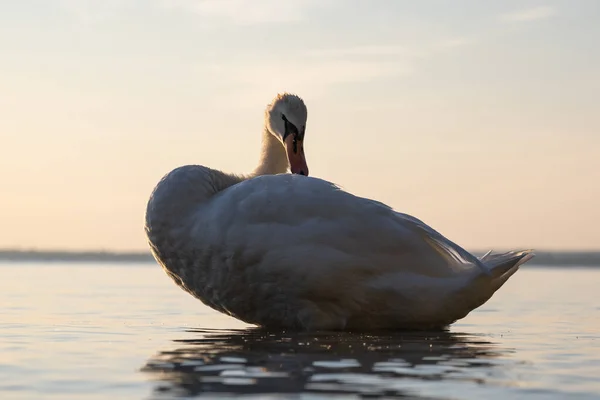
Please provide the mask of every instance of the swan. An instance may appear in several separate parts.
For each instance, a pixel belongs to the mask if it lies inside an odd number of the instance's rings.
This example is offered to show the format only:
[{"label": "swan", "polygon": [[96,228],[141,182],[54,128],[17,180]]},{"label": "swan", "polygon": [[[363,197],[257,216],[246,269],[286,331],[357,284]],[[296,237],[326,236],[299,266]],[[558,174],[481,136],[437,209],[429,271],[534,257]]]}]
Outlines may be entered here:
[{"label": "swan", "polygon": [[486,302],[524,263],[534,256],[532,250],[512,251],[476,257],[449,240],[417,218],[396,211],[383,203],[353,195],[325,180],[309,176],[304,150],[307,109],[302,99],[294,94],[284,93],[277,96],[266,108],[259,165],[253,172],[243,175],[231,174],[199,165],[186,165],[175,169],[163,177],[154,189],[148,201],[145,217],[145,230],[151,252],[156,260],[177,285],[210,307],[247,323],[269,328],[296,330],[328,330],[443,329]]}]

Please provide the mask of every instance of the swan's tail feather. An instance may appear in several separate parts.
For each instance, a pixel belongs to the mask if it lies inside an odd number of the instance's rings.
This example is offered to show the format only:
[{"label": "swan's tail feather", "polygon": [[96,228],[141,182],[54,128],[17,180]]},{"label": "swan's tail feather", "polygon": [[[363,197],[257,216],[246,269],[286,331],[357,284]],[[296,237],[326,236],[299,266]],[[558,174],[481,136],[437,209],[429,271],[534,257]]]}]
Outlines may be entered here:
[{"label": "swan's tail feather", "polygon": [[490,299],[496,291],[502,287],[506,282],[519,268],[524,263],[534,257],[533,250],[524,250],[522,251],[512,251],[496,254],[489,252],[478,259],[484,269],[483,273],[479,271],[471,283],[457,293],[457,301],[463,301],[462,314],[454,315],[455,320],[465,317],[469,312],[482,305]]},{"label": "swan's tail feather", "polygon": [[487,268],[490,274],[492,281],[492,287],[493,291],[497,290],[518,270],[520,266],[535,256],[533,250],[524,250],[522,251],[512,251],[496,254],[489,252],[480,259]]}]

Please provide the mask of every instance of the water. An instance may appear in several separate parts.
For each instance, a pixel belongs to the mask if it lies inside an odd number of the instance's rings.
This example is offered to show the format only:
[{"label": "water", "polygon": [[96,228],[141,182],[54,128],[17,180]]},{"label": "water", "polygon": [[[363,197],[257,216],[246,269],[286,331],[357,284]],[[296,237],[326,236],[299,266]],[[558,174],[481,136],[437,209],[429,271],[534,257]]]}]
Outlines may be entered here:
[{"label": "water", "polygon": [[2,263],[0,273],[0,399],[158,399],[197,395],[206,398],[235,398],[244,395],[254,398],[332,399],[337,398],[423,398],[446,399],[600,399],[600,268],[522,268],[488,303],[445,332],[366,334],[299,334],[264,332],[210,310],[175,286],[158,267],[150,264]]}]

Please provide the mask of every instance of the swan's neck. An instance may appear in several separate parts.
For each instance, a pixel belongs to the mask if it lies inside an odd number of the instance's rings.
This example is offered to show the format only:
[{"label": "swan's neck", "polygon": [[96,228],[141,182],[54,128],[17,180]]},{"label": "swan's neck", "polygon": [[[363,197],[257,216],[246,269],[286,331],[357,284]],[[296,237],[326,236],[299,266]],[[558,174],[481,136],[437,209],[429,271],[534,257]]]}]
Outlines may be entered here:
[{"label": "swan's neck", "polygon": [[266,126],[264,127],[262,138],[262,144],[259,163],[255,170],[249,177],[253,177],[263,175],[268,175],[284,173],[288,170],[289,164],[285,150],[281,142],[272,134],[268,130]]},{"label": "swan's neck", "polygon": [[262,136],[259,163],[253,172],[244,175],[227,173],[222,171],[215,170],[211,170],[211,184],[215,194],[245,180],[264,175],[273,175],[287,172],[289,169],[289,162],[284,148],[282,144],[274,135],[270,133],[265,125]]},{"label": "swan's neck", "polygon": [[289,169],[289,162],[284,148],[280,141],[272,134],[268,130],[265,125],[262,136],[259,163],[253,172],[244,175],[228,173],[216,170],[211,170],[211,186],[215,191],[210,195],[215,194],[245,180],[264,175],[273,175],[287,172]]}]

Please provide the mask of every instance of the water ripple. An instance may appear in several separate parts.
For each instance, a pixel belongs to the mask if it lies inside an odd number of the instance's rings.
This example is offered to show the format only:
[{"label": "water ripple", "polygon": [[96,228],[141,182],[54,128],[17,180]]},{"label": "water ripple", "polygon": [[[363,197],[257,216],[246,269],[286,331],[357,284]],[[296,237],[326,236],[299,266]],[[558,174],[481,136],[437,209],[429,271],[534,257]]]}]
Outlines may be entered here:
[{"label": "water ripple", "polygon": [[[265,394],[275,395],[310,394],[352,394],[359,397],[380,398],[452,398],[439,383],[478,385],[482,383],[511,386],[510,368],[519,362],[494,362],[509,353],[510,349],[502,348],[489,340],[475,335],[447,332],[415,332],[370,334],[358,333],[297,333],[271,332],[259,329],[235,330],[215,330],[199,329],[190,331],[195,338],[176,340],[178,348],[163,351],[152,357],[142,369],[145,373],[152,374],[156,383],[154,393],[157,397],[170,396],[201,396]],[[428,396],[421,386],[426,381],[436,381],[437,394]]]}]

